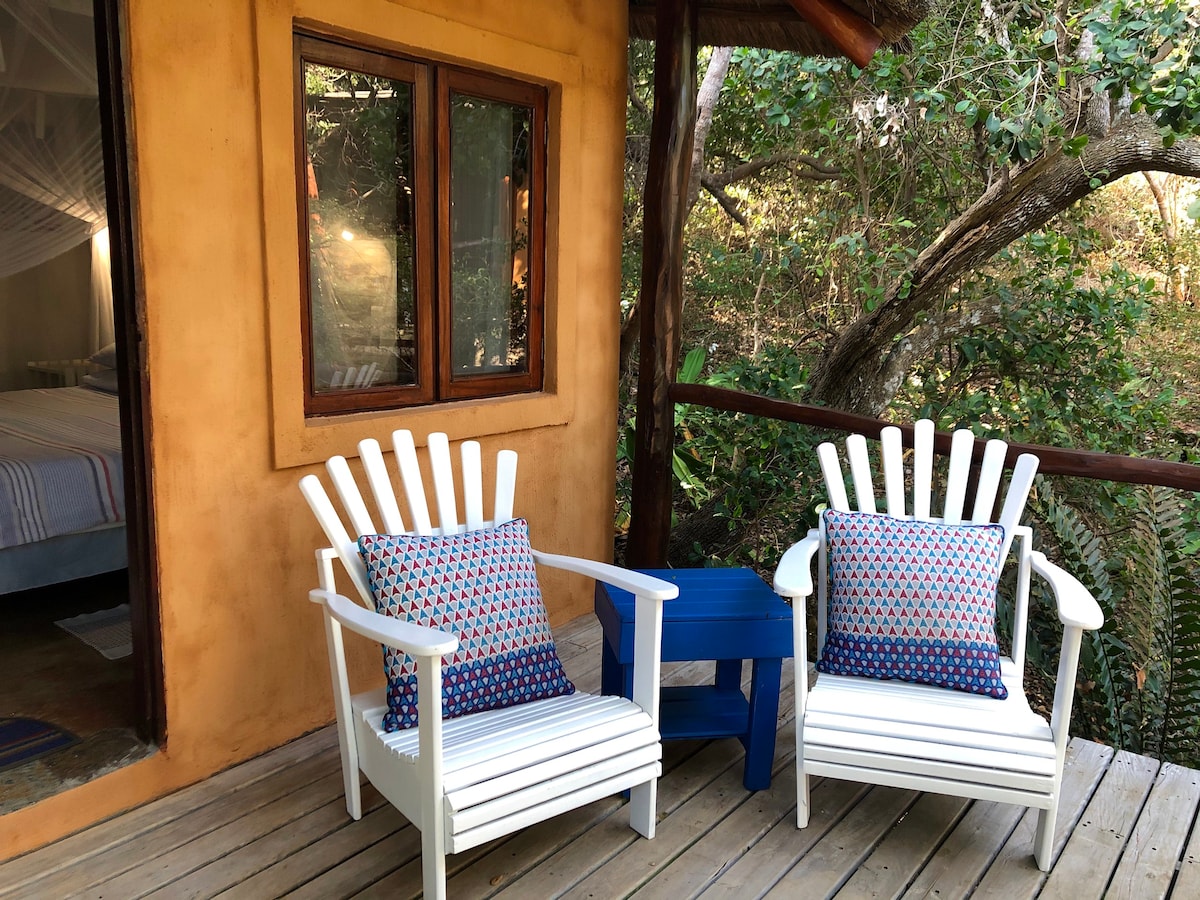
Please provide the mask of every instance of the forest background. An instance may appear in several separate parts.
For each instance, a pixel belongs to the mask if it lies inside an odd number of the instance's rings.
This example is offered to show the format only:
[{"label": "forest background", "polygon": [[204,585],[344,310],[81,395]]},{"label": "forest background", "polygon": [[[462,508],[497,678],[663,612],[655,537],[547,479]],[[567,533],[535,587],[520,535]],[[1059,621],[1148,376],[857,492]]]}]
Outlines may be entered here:
[{"label": "forest background", "polygon": [[[881,51],[864,71],[845,61],[742,48],[704,49],[686,241],[685,304],[680,379],[902,420],[932,417],[941,429],[968,426],[979,436],[1200,463],[1200,51],[1196,3],[949,0],[914,30],[902,52]],[[1169,489],[1039,476],[1028,512],[1044,549],[1093,590],[1106,615],[1105,627],[1086,636],[1073,733],[1200,768],[1200,495]],[[814,462],[817,433],[784,423],[682,405],[676,409],[674,565],[748,565],[769,577],[781,553],[816,523],[824,492]],[[630,44],[622,346],[622,437],[618,450],[617,554],[628,521],[638,318],[642,195],[652,107],[653,45]],[[1034,588],[1028,677],[1034,696],[1050,696],[1060,635],[1050,599]]]}]

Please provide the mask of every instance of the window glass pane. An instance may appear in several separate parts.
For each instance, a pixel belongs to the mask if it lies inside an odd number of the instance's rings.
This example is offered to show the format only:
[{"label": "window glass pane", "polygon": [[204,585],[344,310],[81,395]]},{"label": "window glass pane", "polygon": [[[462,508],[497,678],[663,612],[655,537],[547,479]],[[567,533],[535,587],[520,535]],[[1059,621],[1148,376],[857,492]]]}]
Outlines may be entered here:
[{"label": "window glass pane", "polygon": [[413,130],[413,91],[410,83],[304,61],[304,109],[308,211],[312,385],[315,393],[416,383],[416,298],[414,277]]},{"label": "window glass pane", "polygon": [[529,209],[531,199],[530,144],[532,109],[507,103],[451,93],[451,363],[453,375],[522,372],[528,371]]}]

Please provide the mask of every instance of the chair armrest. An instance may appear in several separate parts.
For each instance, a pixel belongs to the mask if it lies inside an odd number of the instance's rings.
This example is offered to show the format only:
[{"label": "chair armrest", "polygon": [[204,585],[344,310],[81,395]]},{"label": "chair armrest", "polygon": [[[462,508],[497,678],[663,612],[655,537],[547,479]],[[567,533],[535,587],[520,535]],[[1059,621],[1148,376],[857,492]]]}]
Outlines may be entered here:
[{"label": "chair armrest", "polygon": [[324,604],[333,618],[351,630],[414,657],[438,657],[452,653],[458,648],[459,642],[456,636],[443,631],[413,624],[368,610],[344,596],[330,591],[316,589],[309,592],[310,601]]},{"label": "chair armrest", "polygon": [[664,601],[676,598],[678,594],[678,587],[662,579],[613,565],[575,557],[545,553],[534,549],[533,556],[537,563],[581,574],[630,592],[637,596],[657,601]]},{"label": "chair armrest", "polygon": [[780,595],[791,598],[800,598],[809,596],[813,593],[812,560],[820,546],[820,532],[816,529],[811,529],[806,537],[794,544],[785,552],[776,569],[773,581],[773,589]]},{"label": "chair armrest", "polygon": [[1091,593],[1073,576],[1060,567],[1049,561],[1043,553],[1035,551],[1030,554],[1032,569],[1048,582],[1055,596],[1060,621],[1065,626],[1072,626],[1088,630],[1100,629],[1104,622],[1103,613]]}]

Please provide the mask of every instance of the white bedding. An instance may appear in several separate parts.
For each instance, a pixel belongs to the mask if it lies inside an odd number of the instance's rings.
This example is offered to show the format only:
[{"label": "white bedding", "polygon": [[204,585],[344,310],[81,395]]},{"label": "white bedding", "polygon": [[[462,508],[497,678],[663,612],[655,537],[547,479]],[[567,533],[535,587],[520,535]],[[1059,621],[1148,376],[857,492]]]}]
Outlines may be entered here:
[{"label": "white bedding", "polygon": [[118,401],[114,395],[82,387],[0,392],[0,550],[125,521]]}]

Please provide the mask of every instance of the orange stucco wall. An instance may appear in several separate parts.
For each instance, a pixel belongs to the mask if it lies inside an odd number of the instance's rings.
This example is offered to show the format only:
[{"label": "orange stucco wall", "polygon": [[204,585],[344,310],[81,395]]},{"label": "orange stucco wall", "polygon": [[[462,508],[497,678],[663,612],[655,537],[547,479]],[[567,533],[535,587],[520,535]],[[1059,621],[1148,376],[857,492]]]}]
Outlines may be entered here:
[{"label": "orange stucco wall", "polygon": [[[481,438],[486,453],[507,446],[521,453],[517,510],[529,518],[535,547],[607,559],[611,538],[626,12],[624,0],[579,3],[574,0],[212,0],[193,4],[129,0],[125,35],[151,408],[154,517],[158,551],[168,741],[156,756],[0,820],[0,859],[21,852],[201,778],[331,721],[332,711],[319,609],[306,601],[319,533],[296,488],[297,480],[332,452],[352,453],[357,440],[401,427]],[[511,400],[450,405],[399,414],[363,414],[323,423],[305,422],[299,407],[299,310],[292,138],[291,36],[293,20],[539,81],[551,87],[552,107],[546,394]],[[543,585],[553,621],[562,621],[590,609],[590,583],[548,578]],[[374,648],[361,659],[360,680],[381,678]]]}]

